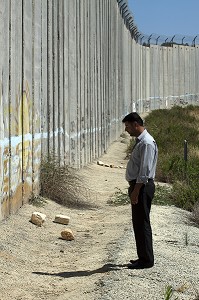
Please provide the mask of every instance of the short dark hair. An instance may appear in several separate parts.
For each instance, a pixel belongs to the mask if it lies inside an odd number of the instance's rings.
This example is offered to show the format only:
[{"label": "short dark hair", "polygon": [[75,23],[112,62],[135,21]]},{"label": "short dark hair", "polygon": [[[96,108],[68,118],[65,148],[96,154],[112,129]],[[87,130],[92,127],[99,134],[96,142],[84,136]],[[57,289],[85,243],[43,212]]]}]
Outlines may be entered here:
[{"label": "short dark hair", "polygon": [[124,117],[125,118],[121,121],[124,123],[127,122],[135,122],[135,121],[141,126],[143,126],[143,122],[142,118],[135,112],[131,112],[133,113],[130,113]]}]

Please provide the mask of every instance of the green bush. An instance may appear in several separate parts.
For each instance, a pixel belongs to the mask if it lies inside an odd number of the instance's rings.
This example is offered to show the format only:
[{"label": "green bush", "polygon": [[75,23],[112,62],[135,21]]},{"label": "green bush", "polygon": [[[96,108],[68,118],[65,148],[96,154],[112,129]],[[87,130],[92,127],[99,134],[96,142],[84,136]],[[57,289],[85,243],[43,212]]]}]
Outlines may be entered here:
[{"label": "green bush", "polygon": [[164,153],[177,153],[183,157],[183,150],[184,140],[188,141],[189,146],[195,145],[199,146],[198,136],[199,132],[197,127],[198,125],[198,121],[195,115],[192,113],[195,108],[199,114],[199,107],[194,108],[191,106],[187,106],[186,108],[178,107],[174,107],[169,110],[164,109],[162,110],[157,110],[153,111],[146,117],[145,122],[146,127],[150,129],[150,131],[156,140],[158,144],[164,151]]},{"label": "green bush", "polygon": [[172,186],[166,185],[163,186],[159,184],[156,185],[155,193],[153,201],[153,204],[160,205],[170,205],[172,204],[171,200],[172,190]]},{"label": "green bush", "polygon": [[171,200],[172,204],[173,204],[178,207],[182,208],[186,210],[193,211],[194,206],[199,200],[199,192],[198,187],[196,181],[195,184],[191,180],[191,182],[189,185],[187,182],[183,181],[177,181],[175,182],[174,182],[172,191]]}]

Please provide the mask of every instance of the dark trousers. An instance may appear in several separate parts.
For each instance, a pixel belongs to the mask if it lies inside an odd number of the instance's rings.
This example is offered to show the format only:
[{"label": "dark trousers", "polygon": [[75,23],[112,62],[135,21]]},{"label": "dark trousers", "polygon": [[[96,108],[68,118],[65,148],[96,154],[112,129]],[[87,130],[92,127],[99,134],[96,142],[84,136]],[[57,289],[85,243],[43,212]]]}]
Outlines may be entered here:
[{"label": "dark trousers", "polygon": [[[135,238],[136,242],[137,252],[138,258],[144,263],[154,263],[153,247],[152,238],[152,231],[150,221],[150,217],[151,203],[154,196],[155,189],[155,185],[153,179],[141,187],[138,199],[138,203],[134,205],[131,205],[132,209],[132,220]],[[131,183],[129,189],[129,197],[134,188],[135,183]]]}]

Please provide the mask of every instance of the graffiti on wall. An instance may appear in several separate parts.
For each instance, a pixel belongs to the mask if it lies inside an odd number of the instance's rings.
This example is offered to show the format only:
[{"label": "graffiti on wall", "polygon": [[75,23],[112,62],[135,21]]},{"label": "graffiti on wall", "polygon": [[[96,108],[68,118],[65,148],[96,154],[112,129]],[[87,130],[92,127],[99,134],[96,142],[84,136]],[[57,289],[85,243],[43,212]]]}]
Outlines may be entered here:
[{"label": "graffiti on wall", "polygon": [[[17,190],[22,187],[22,182],[28,186],[28,190],[30,190],[32,185],[32,170],[33,162],[32,158],[33,146],[33,135],[31,134],[32,128],[32,102],[28,83],[26,83],[22,96],[20,92],[20,88],[15,100],[15,105],[11,104],[9,111],[10,116],[8,116],[8,111],[3,105],[4,101],[3,100],[2,89],[1,87],[0,100],[0,153],[1,157],[0,164],[0,184],[1,200],[2,202],[10,196],[14,197]],[[41,152],[41,135],[36,135],[34,142],[34,166],[35,182],[39,182],[39,171]],[[4,121],[5,117],[11,121],[10,126],[10,131],[7,138],[5,135],[5,130]],[[35,118],[34,123],[38,120],[40,114],[36,113],[34,115]]]}]

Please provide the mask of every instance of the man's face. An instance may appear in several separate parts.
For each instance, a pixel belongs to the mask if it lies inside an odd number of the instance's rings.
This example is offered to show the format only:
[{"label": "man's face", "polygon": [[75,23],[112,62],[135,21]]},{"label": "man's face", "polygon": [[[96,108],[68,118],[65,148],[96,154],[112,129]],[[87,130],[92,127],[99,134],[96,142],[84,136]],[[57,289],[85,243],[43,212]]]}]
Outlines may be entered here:
[{"label": "man's face", "polygon": [[130,135],[131,136],[137,136],[136,127],[136,122],[127,122],[129,121],[125,122],[125,131],[127,131]]}]

